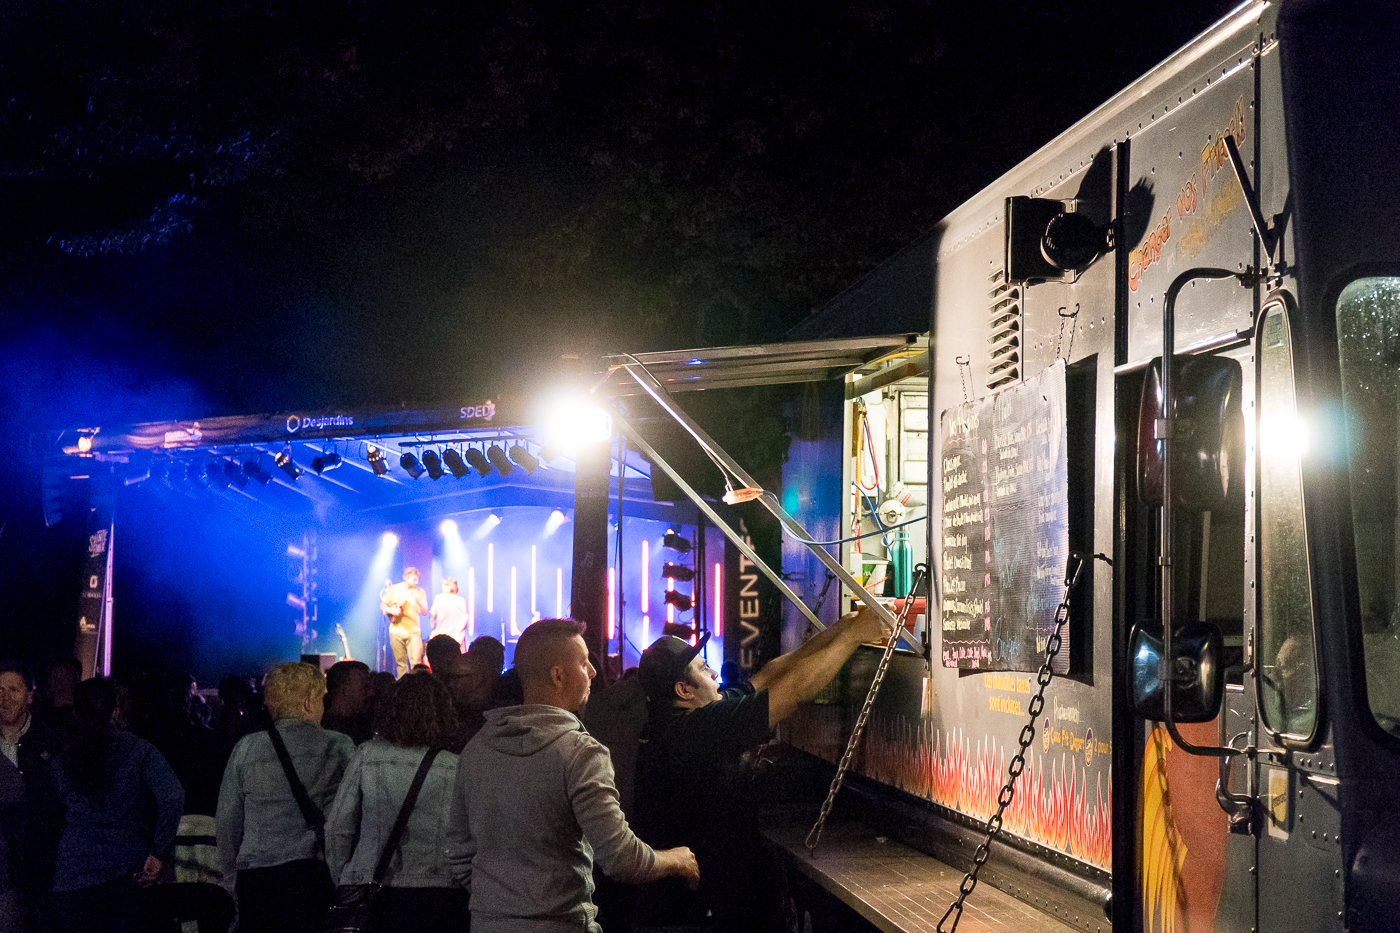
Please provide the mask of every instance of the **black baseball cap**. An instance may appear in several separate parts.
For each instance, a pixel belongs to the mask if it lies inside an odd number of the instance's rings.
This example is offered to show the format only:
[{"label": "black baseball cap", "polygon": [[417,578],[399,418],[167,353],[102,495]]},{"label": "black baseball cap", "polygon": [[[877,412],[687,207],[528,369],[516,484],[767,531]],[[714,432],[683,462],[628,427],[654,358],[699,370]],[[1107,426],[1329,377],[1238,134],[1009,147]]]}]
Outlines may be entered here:
[{"label": "black baseball cap", "polygon": [[643,652],[639,665],[639,677],[649,700],[654,703],[669,703],[674,696],[674,684],[686,679],[686,670],[692,660],[702,651],[710,636],[708,632],[701,635],[694,646],[672,635],[663,635]]}]

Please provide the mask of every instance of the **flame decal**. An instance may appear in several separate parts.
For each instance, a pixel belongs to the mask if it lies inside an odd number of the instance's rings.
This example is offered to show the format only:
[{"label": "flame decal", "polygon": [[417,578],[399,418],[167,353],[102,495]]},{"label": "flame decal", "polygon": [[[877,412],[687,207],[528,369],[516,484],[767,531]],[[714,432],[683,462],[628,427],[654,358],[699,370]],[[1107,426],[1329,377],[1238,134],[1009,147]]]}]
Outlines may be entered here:
[{"label": "flame decal", "polygon": [[[914,724],[903,717],[872,717],[854,766],[861,774],[983,821],[993,813],[1011,754],[991,737],[982,737],[975,744],[959,730],[943,733],[928,718]],[[1112,870],[1112,776],[1100,770],[1095,776],[1092,797],[1088,788],[1088,774],[1075,755],[1039,756],[1032,749],[1003,822],[1006,831],[1074,857],[1101,869]],[[807,715],[791,717],[784,725],[784,740],[835,762],[843,750],[834,739],[848,734],[838,709],[828,707],[803,710]]]},{"label": "flame decal", "polygon": [[1140,862],[1141,892],[1145,933],[1175,933],[1185,900],[1182,870],[1188,853],[1173,820],[1167,779],[1166,754],[1175,745],[1164,729],[1157,725],[1146,742],[1142,769],[1141,842]]}]

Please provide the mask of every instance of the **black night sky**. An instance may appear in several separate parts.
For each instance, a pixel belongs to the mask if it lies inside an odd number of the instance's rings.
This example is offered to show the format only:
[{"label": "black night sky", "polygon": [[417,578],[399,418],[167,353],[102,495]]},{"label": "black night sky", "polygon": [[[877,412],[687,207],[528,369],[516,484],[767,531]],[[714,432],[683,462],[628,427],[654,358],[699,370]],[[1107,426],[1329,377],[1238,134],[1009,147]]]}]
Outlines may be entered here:
[{"label": "black night sky", "polygon": [[44,618],[69,631],[76,580],[73,536],[43,526],[29,436],[36,429],[265,411],[428,402],[484,394],[509,374],[542,372],[557,356],[772,340],[1229,10],[1229,0],[1147,4],[1102,0],[778,3],[759,0],[389,3],[382,0],[133,0],[8,1],[0,12],[0,400],[7,452],[0,473],[0,585],[7,594],[0,650],[40,650],[31,630]]}]

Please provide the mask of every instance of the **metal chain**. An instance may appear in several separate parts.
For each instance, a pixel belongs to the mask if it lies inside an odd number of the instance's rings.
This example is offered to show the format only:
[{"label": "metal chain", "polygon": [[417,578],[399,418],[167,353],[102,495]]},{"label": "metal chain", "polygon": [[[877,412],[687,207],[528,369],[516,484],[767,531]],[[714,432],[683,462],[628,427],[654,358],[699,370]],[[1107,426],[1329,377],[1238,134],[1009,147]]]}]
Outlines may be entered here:
[{"label": "metal chain", "polygon": [[970,357],[966,356],[956,356],[955,360],[960,376],[964,401],[965,404],[971,401],[968,382],[970,373]]},{"label": "metal chain", "polygon": [[918,564],[914,569],[913,581],[888,641],[859,715],[815,824],[804,842],[810,855],[818,844],[825,824],[839,792],[899,639],[899,634],[914,603],[914,594],[918,593],[929,569],[926,564]]},{"label": "metal chain", "polygon": [[[1043,710],[1045,690],[1053,678],[1052,664],[1061,647],[1063,628],[1069,616],[1071,594],[1083,568],[1083,557],[1077,553],[1071,553],[1067,565],[1063,597],[1055,612],[1053,632],[1047,641],[1045,658],[1037,674],[1039,689],[1029,704],[1029,722],[1022,729],[1019,738],[1019,750],[1007,767],[1008,779],[999,792],[997,809],[987,821],[986,836],[975,851],[972,866],[960,884],[958,897],[950,906],[937,925],[937,933],[954,933],[961,918],[965,900],[977,886],[978,874],[988,858],[991,844],[1003,827],[1003,813],[1014,799],[1016,782],[1025,767],[1025,753],[1034,739],[1036,721]],[[953,919],[952,926],[945,930],[944,924],[951,915]]]}]

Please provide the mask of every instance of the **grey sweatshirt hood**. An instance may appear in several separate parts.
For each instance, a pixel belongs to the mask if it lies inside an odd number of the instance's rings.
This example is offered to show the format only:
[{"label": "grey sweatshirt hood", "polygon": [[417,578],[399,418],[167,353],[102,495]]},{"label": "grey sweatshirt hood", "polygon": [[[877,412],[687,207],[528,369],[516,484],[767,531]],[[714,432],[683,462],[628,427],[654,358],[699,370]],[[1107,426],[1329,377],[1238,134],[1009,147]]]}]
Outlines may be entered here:
[{"label": "grey sweatshirt hood", "polygon": [[584,731],[581,721],[573,714],[555,706],[545,705],[517,705],[489,710],[485,714],[486,721],[478,737],[486,742],[494,751],[514,757],[525,757],[536,754],[566,734]]}]

